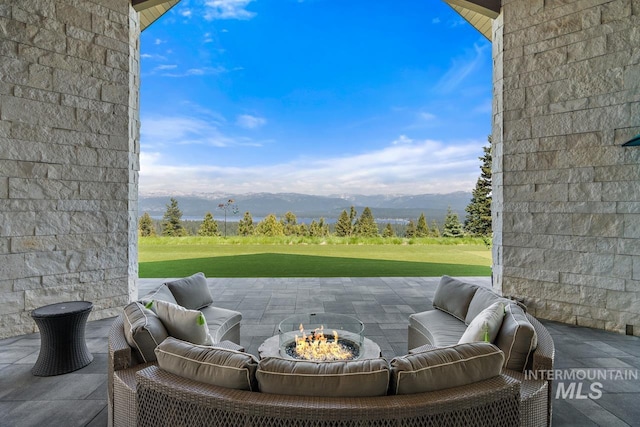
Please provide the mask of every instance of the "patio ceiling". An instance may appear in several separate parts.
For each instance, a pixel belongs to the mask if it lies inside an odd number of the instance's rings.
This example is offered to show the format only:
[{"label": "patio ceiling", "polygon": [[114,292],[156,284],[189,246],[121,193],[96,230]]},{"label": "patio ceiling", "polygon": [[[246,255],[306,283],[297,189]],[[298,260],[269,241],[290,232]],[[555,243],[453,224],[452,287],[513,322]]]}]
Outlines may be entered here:
[{"label": "patio ceiling", "polygon": [[492,20],[499,15],[501,7],[501,0],[443,0],[448,4],[490,41],[492,40]]},{"label": "patio ceiling", "polygon": [[136,11],[140,13],[140,19],[141,31],[143,31],[159,18],[170,9],[177,4],[181,0],[131,0],[132,5]]}]

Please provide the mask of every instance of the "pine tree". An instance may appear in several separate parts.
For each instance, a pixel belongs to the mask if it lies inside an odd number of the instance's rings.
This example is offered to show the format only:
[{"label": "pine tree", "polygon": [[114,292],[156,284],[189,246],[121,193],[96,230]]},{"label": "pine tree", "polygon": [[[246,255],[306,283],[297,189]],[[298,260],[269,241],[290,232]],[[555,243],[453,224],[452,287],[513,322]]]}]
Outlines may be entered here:
[{"label": "pine tree", "polygon": [[281,221],[283,226],[283,231],[286,236],[299,235],[299,227],[297,224],[297,219],[295,214],[290,211],[286,212],[284,217]]},{"label": "pine tree", "polygon": [[253,221],[251,214],[247,211],[239,222],[238,225],[238,234],[242,236],[248,236],[253,235],[255,231]]},{"label": "pine tree", "polygon": [[443,237],[462,237],[464,233],[463,227],[458,218],[458,214],[452,211],[449,206],[445,220],[443,231]]},{"label": "pine tree", "polygon": [[424,213],[421,213],[417,223],[416,233],[415,236],[418,237],[427,237],[429,234],[429,228]]},{"label": "pine tree", "polygon": [[270,237],[275,236],[280,236],[284,235],[284,228],[281,222],[277,220],[276,216],[273,214],[268,214],[263,220],[258,223],[256,230],[257,234]]},{"label": "pine tree", "polygon": [[382,237],[387,238],[394,237],[397,235],[396,234],[390,223],[387,223],[386,226],[383,231]]},{"label": "pine tree", "polygon": [[146,211],[140,218],[139,223],[139,232],[141,237],[147,237],[156,235],[155,227],[152,219]]},{"label": "pine tree", "polygon": [[162,235],[167,236],[171,236],[175,237],[188,235],[181,221],[182,213],[178,206],[177,200],[173,198],[170,198],[170,203],[166,205],[167,209],[164,214],[162,224]]},{"label": "pine tree", "polygon": [[433,220],[432,223],[430,230],[430,236],[435,237],[440,237],[440,229],[438,224],[436,220]]},{"label": "pine tree", "polygon": [[358,219],[354,228],[354,234],[358,236],[365,237],[373,237],[378,236],[378,227],[376,223],[372,213],[369,207],[365,207],[359,219]]},{"label": "pine tree", "polygon": [[348,237],[351,233],[352,222],[347,213],[346,210],[343,210],[339,217],[335,227],[335,232],[336,236],[343,237]]},{"label": "pine tree", "polygon": [[211,212],[207,212],[198,230],[198,236],[219,236],[218,225],[216,221],[215,221]]},{"label": "pine tree", "polygon": [[416,226],[413,220],[409,220],[409,221],[406,227],[405,234],[404,234],[406,238],[412,238],[416,237]]},{"label": "pine tree", "polygon": [[469,204],[465,209],[467,213],[465,220],[464,227],[465,231],[472,235],[487,236],[491,234],[492,230],[491,205],[492,198],[491,194],[492,190],[492,177],[491,166],[492,162],[491,147],[491,137],[489,137],[489,146],[483,147],[484,155],[478,158],[483,162],[480,167],[481,171],[480,176],[472,193],[472,198]]}]

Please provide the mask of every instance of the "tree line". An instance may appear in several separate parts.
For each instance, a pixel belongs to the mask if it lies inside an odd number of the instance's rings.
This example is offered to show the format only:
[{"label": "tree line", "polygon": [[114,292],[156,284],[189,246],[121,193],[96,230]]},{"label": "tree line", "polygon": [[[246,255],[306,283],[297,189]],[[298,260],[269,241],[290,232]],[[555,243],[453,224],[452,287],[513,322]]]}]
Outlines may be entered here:
[{"label": "tree line", "polygon": [[[245,212],[242,219],[237,224],[237,236],[287,236],[324,237],[332,234],[338,237],[401,237],[410,238],[433,237],[461,237],[465,235],[488,237],[491,235],[491,154],[490,147],[483,147],[484,155],[479,158],[482,162],[480,176],[472,193],[472,198],[465,210],[467,214],[463,225],[460,221],[458,215],[449,208],[446,215],[442,229],[434,219],[430,227],[423,212],[416,221],[409,220],[399,236],[399,230],[390,223],[380,229],[369,207],[365,207],[359,217],[354,206],[341,212],[332,231],[324,218],[313,220],[310,224],[298,223],[296,215],[292,212],[287,212],[279,219],[273,214],[269,214],[256,224],[250,212]],[[170,198],[160,224],[160,234],[164,236],[185,236],[190,235],[182,220],[182,213],[175,198]],[[214,220],[212,212],[207,212],[194,234],[201,236],[221,236],[219,221]],[[144,237],[157,235],[154,221],[146,211],[139,220],[139,234]],[[237,209],[232,199],[225,204],[220,205],[221,208],[232,206]],[[224,227],[226,236],[226,208]]]}]

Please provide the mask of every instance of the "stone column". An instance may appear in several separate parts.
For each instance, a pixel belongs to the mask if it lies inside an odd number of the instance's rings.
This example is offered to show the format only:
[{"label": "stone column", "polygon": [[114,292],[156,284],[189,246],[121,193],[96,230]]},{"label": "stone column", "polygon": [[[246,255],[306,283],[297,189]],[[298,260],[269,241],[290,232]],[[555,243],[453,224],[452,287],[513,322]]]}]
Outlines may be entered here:
[{"label": "stone column", "polygon": [[34,331],[35,325],[28,313],[37,306],[69,300],[88,300],[94,303],[93,319],[114,316],[135,294],[137,271],[137,195],[139,150],[139,21],[128,0],[5,0],[0,8],[0,338]]},{"label": "stone column", "polygon": [[494,142],[494,224],[495,228],[494,269],[499,287],[504,294],[524,298],[533,313],[541,317],[569,323],[640,335],[640,148],[620,146],[640,131],[640,3],[635,0],[503,0],[502,14],[494,26],[495,89],[493,134]]}]

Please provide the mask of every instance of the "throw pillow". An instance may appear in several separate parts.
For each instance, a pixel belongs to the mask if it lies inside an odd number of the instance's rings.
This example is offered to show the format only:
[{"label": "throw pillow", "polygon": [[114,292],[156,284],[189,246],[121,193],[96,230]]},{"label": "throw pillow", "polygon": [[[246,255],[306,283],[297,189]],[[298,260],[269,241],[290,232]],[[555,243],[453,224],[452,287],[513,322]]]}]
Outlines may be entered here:
[{"label": "throw pillow", "polygon": [[257,358],[250,354],[238,351],[208,346],[196,345],[170,337],[155,349],[159,367],[162,369],[185,378],[231,389],[257,391],[257,384],[255,378],[255,373],[258,363]]},{"label": "throw pillow", "polygon": [[198,310],[209,305],[214,301],[208,287],[206,279],[203,273],[197,273],[192,276],[165,283],[175,298],[178,304],[188,309]]},{"label": "throw pillow", "polygon": [[260,391],[265,393],[323,397],[362,397],[383,396],[387,394],[389,379],[389,367],[387,361],[382,358],[350,361],[318,362],[286,359],[275,357],[268,357],[260,361],[256,375]]},{"label": "throw pillow", "polygon": [[427,392],[465,385],[491,378],[500,375],[504,359],[504,355],[500,349],[490,343],[479,342],[460,344],[450,347],[436,348],[422,352],[394,358],[391,362],[391,379],[390,390],[391,394],[409,394]]},{"label": "throw pillow", "polygon": [[470,323],[460,339],[458,343],[480,342],[481,341],[490,342],[494,341],[502,325],[505,312],[505,304],[500,301],[494,303],[479,313]]},{"label": "throw pillow", "polygon": [[136,302],[132,302],[125,307],[123,312],[124,330],[125,338],[127,342],[132,348],[141,361],[145,363],[156,361],[156,356],[154,352],[155,348],[168,337],[168,333],[161,321],[154,312],[145,308],[140,304]]},{"label": "throw pillow", "polygon": [[190,342],[194,344],[209,345],[213,343],[204,315],[200,311],[187,309],[181,306],[164,301],[153,301],[151,306],[164,325],[170,335],[181,340]]}]

